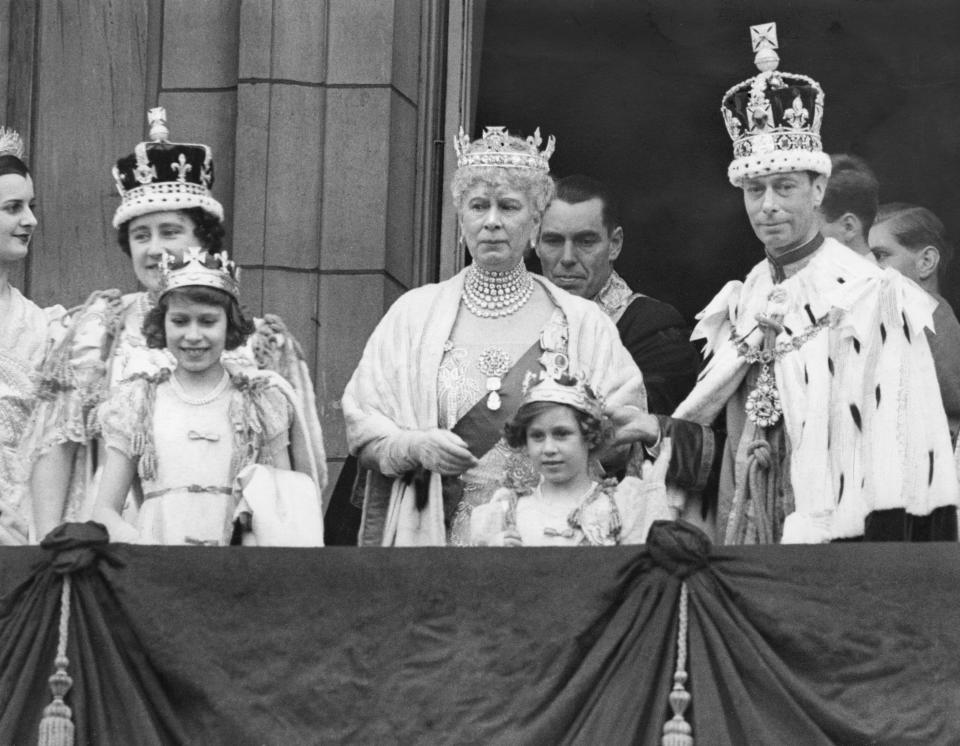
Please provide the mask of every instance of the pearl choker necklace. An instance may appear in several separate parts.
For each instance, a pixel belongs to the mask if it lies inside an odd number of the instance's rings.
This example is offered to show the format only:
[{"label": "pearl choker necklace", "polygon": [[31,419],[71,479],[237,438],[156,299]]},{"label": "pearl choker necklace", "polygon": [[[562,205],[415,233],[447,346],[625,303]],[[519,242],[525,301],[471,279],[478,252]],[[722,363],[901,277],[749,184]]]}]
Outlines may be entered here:
[{"label": "pearl choker necklace", "polygon": [[474,264],[469,266],[464,284],[463,303],[471,313],[480,318],[495,318],[511,315],[523,307],[533,294],[534,280],[521,261],[514,269],[504,272],[496,272],[483,269]]},{"label": "pearl choker necklace", "polygon": [[200,406],[208,404],[215,400],[224,393],[229,386],[231,382],[228,372],[224,369],[223,376],[216,386],[208,393],[200,397],[192,397],[187,394],[182,385],[176,376],[176,374],[172,374],[169,379],[172,391],[178,399],[187,404],[196,406]]}]

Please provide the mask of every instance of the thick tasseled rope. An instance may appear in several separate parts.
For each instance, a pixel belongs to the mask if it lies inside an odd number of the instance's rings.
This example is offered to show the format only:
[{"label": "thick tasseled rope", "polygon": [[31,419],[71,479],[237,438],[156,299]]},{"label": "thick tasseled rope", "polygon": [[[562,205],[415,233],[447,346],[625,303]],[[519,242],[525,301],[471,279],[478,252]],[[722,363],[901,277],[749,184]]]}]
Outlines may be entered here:
[{"label": "thick tasseled rope", "polygon": [[684,687],[689,676],[686,671],[688,623],[688,589],[686,583],[682,583],[679,604],[679,613],[677,647],[677,660],[673,686],[669,696],[669,702],[674,714],[672,718],[664,724],[661,746],[693,746],[694,740],[691,727],[684,717],[684,713],[691,701],[691,696]]},{"label": "thick tasseled rope", "polygon": [[62,584],[58,644],[55,662],[55,673],[48,679],[53,696],[53,701],[45,707],[39,727],[38,746],[72,746],[74,742],[74,726],[70,707],[63,701],[73,682],[67,671],[69,661],[67,657],[67,648],[70,611],[71,587],[71,575],[64,574]]}]

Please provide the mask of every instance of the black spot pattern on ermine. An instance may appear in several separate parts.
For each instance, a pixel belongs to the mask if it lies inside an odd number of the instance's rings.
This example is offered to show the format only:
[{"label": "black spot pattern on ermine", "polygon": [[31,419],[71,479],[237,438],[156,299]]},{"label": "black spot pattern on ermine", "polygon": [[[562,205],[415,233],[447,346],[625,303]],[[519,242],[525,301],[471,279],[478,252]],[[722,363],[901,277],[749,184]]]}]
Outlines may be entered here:
[{"label": "black spot pattern on ermine", "polygon": [[837,280],[838,283],[843,284],[846,282],[845,278],[841,277],[838,277]]},{"label": "black spot pattern on ermine", "polygon": [[844,491],[845,481],[844,473],[840,473],[839,484],[838,502],[842,500]]},{"label": "black spot pattern on ermine", "polygon": [[804,366],[804,378],[805,384],[809,384],[809,379],[808,370],[805,364]]},{"label": "black spot pattern on ermine", "polygon": [[858,339],[854,337],[852,340],[853,346],[856,353],[859,354],[861,347],[860,343]]},{"label": "black spot pattern on ermine", "polygon": [[804,308],[812,324],[816,324],[817,322],[816,316],[813,313],[810,304],[805,304]]},{"label": "black spot pattern on ermine", "polygon": [[886,332],[885,325],[881,322],[880,327],[881,339],[882,343],[885,343],[886,338],[887,334]]},{"label": "black spot pattern on ermine", "polygon": [[881,401],[881,388],[880,384],[877,384],[875,391],[876,404],[878,408]]},{"label": "black spot pattern on ermine", "polygon": [[906,338],[908,342],[911,342],[911,337],[908,323],[906,317],[904,313],[902,313],[903,325],[903,330]]},{"label": "black spot pattern on ermine", "polygon": [[928,454],[929,456],[928,486],[932,485],[933,478],[934,474],[934,451],[930,450]]},{"label": "black spot pattern on ermine", "polygon": [[831,357],[828,357],[828,368],[831,375],[834,375],[834,365],[833,361]]},{"label": "black spot pattern on ermine", "polygon": [[856,426],[858,430],[862,432],[862,423],[860,411],[858,407],[854,404],[850,404],[849,406],[852,417]]}]

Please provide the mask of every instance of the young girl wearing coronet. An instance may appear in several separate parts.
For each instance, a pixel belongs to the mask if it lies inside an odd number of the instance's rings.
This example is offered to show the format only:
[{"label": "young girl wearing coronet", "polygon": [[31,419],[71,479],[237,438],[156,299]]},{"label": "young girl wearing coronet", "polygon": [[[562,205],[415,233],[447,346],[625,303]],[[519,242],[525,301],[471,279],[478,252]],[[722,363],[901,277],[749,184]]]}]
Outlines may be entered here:
[{"label": "young girl wearing coronet", "polygon": [[[161,266],[161,288],[157,304],[145,317],[143,332],[150,348],[164,348],[176,361],[175,368],[138,374],[116,387],[97,413],[108,452],[93,517],[106,526],[113,541],[159,544],[223,545],[231,543],[238,503],[233,480],[250,464],[267,464],[283,471],[290,468],[288,433],[295,416],[292,389],[279,375],[268,371],[242,371],[221,358],[223,352],[241,347],[255,326],[239,307],[237,269],[224,252],[213,256],[192,247],[177,268],[168,254]],[[128,490],[137,476],[142,483],[143,499],[134,527],[121,515]],[[314,501],[315,519],[319,519],[319,503]],[[322,523],[316,541],[322,545]]]},{"label": "young girl wearing coronet", "polygon": [[[166,349],[149,347],[142,333],[143,322],[156,301],[160,285],[159,263],[166,253],[181,258],[185,250],[196,245],[213,255],[222,249],[224,208],[212,195],[214,172],[212,152],[207,145],[170,142],[164,108],[149,110],[150,139],[137,145],[132,154],[120,158],[112,170],[121,199],[113,220],[121,250],[129,259],[142,291],[124,294],[116,289],[94,292],[84,306],[74,311],[69,332],[46,361],[40,375],[40,401],[23,447],[33,462],[31,485],[33,540],[38,540],[62,521],[81,521],[89,519],[107,455],[94,412],[118,385],[136,376],[151,375],[172,364]],[[299,471],[311,471],[322,488],[326,480],[325,456],[311,379],[299,346],[276,316],[254,319],[255,329],[245,343],[228,352],[226,358],[246,370],[269,369],[282,375],[295,390],[298,415],[291,437],[294,465]],[[127,509],[134,510],[143,500],[135,480]]]},{"label": "young girl wearing coronet", "polygon": [[521,407],[505,428],[507,442],[512,447],[525,450],[541,481],[533,490],[508,486],[497,491],[490,502],[474,509],[471,519],[471,544],[494,546],[566,546],[636,544],[644,542],[653,521],[674,519],[667,502],[664,480],[669,460],[670,440],[665,438],[655,463],[646,462],[642,468],[643,479],[629,475],[618,484],[614,479],[596,481],[591,474],[591,461],[604,441],[602,405],[588,385],[562,371],[544,372],[538,377],[528,373]]}]

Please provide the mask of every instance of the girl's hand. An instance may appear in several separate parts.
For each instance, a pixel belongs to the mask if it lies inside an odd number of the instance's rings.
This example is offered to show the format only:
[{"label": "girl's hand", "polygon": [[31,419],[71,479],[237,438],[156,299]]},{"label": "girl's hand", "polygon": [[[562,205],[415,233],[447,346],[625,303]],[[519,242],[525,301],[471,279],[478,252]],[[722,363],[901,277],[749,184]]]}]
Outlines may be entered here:
[{"label": "girl's hand", "polygon": [[0,545],[19,546],[29,544],[29,527],[26,521],[12,505],[0,497]]},{"label": "girl's hand", "polygon": [[509,529],[502,532],[502,545],[506,547],[522,547],[523,543],[522,539],[518,531],[514,529]]}]

